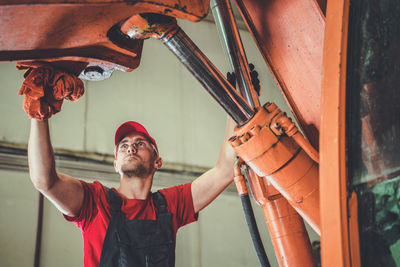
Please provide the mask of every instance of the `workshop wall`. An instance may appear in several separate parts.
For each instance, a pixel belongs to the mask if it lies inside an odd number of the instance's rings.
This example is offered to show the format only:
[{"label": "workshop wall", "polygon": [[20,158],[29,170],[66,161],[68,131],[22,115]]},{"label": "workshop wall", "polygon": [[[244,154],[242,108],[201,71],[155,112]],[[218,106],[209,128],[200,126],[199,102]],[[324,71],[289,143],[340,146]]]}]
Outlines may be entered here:
[{"label": "workshop wall", "polygon": [[[110,79],[99,82],[85,82],[86,93],[78,102],[72,103],[65,101],[61,112],[50,119],[50,128],[54,149],[91,155],[112,155],[114,132],[118,125],[128,120],[135,120],[143,123],[156,140],[166,169],[178,171],[189,171],[205,169],[214,166],[224,134],[226,114],[174,56],[158,40],[145,40],[141,63],[138,69],[130,73],[115,72]],[[224,193],[201,213],[199,222],[185,227],[178,232],[177,251],[177,267],[258,266],[258,261],[252,245],[243,214],[239,197],[232,193]],[[21,267],[33,265],[37,215],[38,193],[32,186],[26,170],[10,170],[3,166],[0,170],[0,209],[2,213],[0,220],[0,266]],[[62,215],[45,199],[41,267],[83,266],[82,240],[80,232],[73,224],[65,222]],[[14,63],[0,63],[0,145],[26,148],[29,131],[29,121],[22,109],[23,97],[16,94],[23,80],[23,72],[17,71]],[[228,63],[220,44],[215,25],[209,22],[193,23],[179,21],[180,25],[199,47],[224,74],[229,70]],[[285,111],[289,113],[287,106],[252,38],[248,32],[242,31],[242,37],[249,61],[255,65],[261,82],[261,102],[274,101]],[[272,266],[277,266],[261,209],[254,205],[259,226]],[[119,176],[115,175],[115,182],[97,177],[92,178],[102,181],[108,186],[117,186]]]}]

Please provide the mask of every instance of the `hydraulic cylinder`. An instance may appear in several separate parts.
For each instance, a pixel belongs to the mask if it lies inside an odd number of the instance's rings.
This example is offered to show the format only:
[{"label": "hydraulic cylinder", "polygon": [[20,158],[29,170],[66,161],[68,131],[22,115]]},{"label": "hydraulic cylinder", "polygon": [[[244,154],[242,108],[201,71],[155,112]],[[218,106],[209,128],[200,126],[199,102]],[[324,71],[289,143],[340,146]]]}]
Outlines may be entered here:
[{"label": "hydraulic cylinder", "polygon": [[236,152],[260,177],[264,177],[287,199],[290,204],[310,225],[320,235],[319,194],[318,165],[297,143],[294,139],[285,134],[285,130],[278,122],[281,118],[285,116],[277,106],[273,103],[268,103],[257,110],[256,114],[244,125],[235,129],[235,133],[230,142]]},{"label": "hydraulic cylinder", "polygon": [[315,266],[315,261],[312,248],[304,222],[298,213],[280,193],[269,183],[265,177],[260,177],[251,169],[247,167],[245,175],[250,185],[252,194],[255,200],[262,208],[263,212],[279,266],[298,267],[302,267]]}]

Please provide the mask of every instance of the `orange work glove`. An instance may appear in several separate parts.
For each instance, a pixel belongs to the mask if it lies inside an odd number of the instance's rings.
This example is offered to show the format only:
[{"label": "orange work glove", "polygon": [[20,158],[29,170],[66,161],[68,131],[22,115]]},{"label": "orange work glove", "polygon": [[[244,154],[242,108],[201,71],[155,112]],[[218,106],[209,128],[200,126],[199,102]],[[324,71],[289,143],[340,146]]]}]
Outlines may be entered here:
[{"label": "orange work glove", "polygon": [[[19,95],[25,95],[23,106],[24,109],[30,118],[34,118],[38,120],[42,120],[50,118],[54,114],[58,113],[61,109],[64,98],[73,101],[77,100],[84,94],[84,87],[82,81],[75,76],[54,68],[46,64],[38,64],[34,68],[27,72],[27,75],[19,91]],[[20,69],[25,67],[18,66]]]}]

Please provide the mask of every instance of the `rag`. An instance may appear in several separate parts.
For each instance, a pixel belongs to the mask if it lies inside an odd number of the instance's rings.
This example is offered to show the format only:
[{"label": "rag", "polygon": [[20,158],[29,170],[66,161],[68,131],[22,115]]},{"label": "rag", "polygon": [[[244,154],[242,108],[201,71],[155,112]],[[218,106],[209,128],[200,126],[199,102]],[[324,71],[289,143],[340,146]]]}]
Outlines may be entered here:
[{"label": "rag", "polygon": [[82,81],[76,76],[55,68],[48,64],[44,63],[35,63],[35,65],[25,66],[27,65],[17,64],[17,69],[27,69],[25,75],[25,79],[18,93],[20,95],[25,95],[23,103],[23,108],[29,117],[41,121],[49,118],[60,111],[64,99],[75,101],[79,99],[84,93],[84,86]]}]

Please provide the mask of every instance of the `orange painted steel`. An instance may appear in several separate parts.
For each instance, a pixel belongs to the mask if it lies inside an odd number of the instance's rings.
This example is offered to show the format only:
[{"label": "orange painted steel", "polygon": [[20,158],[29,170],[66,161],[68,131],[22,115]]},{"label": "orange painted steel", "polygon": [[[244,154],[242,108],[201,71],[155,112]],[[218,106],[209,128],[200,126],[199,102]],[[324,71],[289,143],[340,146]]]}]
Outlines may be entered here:
[{"label": "orange painted steel", "polygon": [[348,218],[346,158],[346,135],[345,131],[346,125],[346,74],[347,40],[349,12],[349,0],[328,0],[327,5],[327,11],[323,65],[324,73],[322,85],[320,155],[320,165],[321,215],[321,256],[322,266],[354,266],[351,261]]},{"label": "orange painted steel", "polygon": [[286,135],[283,129],[278,127],[277,120],[283,115],[280,109],[273,103],[268,103],[258,110],[256,114],[243,126],[235,129],[234,136],[229,140],[238,155],[260,176],[266,176],[268,180],[289,202],[297,211],[311,226],[318,234],[320,230],[319,205],[319,195],[318,164],[314,162],[294,140]]},{"label": "orange painted steel", "polygon": [[[320,105],[322,70],[322,58],[325,22],[323,13],[316,0],[284,0],[276,1],[254,0],[235,0],[246,24],[267,64],[278,83],[294,115],[305,135],[314,147],[318,147],[318,139],[320,123]],[[325,1],[320,0],[321,5]]]},{"label": "orange painted steel", "polygon": [[198,21],[207,15],[208,11],[209,1],[197,1],[193,3],[189,0],[153,0],[149,1],[143,0],[129,2],[120,0],[84,0],[80,1],[56,0],[39,0],[34,2],[19,0],[0,0],[0,61],[46,61],[51,62],[70,61],[103,65],[125,71],[131,71],[139,66],[143,40],[124,40],[129,44],[117,46],[107,38],[107,33],[112,26],[135,14],[142,13],[158,13],[192,21]]},{"label": "orange painted steel", "polygon": [[293,138],[299,146],[303,148],[306,153],[316,162],[319,163],[319,154],[315,149],[304,137],[298,130],[297,126],[295,124],[289,117],[285,116],[281,116],[274,120],[279,130],[280,130],[281,127],[287,135],[288,136]]},{"label": "orange painted steel", "polygon": [[241,196],[248,195],[248,191],[245,179],[241,173],[241,163],[242,165],[243,161],[239,160],[235,163],[234,172],[234,180],[237,190],[239,196]]},{"label": "orange painted steel", "polygon": [[247,166],[246,167],[246,174],[249,185],[254,199],[260,206],[264,206],[268,200],[267,182],[266,182],[265,178],[258,176],[252,169]]},{"label": "orange painted steel", "polygon": [[176,19],[169,17],[164,16],[159,21],[155,21],[156,15],[152,13],[149,17],[144,14],[136,14],[127,19],[122,23],[121,27],[121,31],[127,35],[132,37],[136,39],[146,39],[150,38],[161,39],[162,37],[173,36],[179,29]]},{"label": "orange painted steel", "polygon": [[248,167],[248,179],[255,201],[261,205],[268,228],[279,266],[300,267],[315,266],[315,262],[313,256],[311,244],[303,221],[299,214],[293,208],[289,203],[265,178],[259,176]]},{"label": "orange painted steel", "polygon": [[[119,0],[34,0],[36,1],[28,0],[0,0],[0,5],[19,6],[30,6],[32,7],[36,5],[53,6],[58,6],[61,8],[70,5],[78,6],[79,5],[89,7],[100,5],[107,5],[111,7],[121,4],[133,14],[144,13],[157,13],[187,20],[195,22],[199,21],[207,15],[209,7],[209,0],[196,1],[186,0],[137,0],[133,1]],[[103,15],[112,15],[110,9],[109,12]],[[141,12],[135,11],[135,9],[143,10]]]},{"label": "orange painted steel", "polygon": [[348,208],[349,214],[349,226],[350,250],[351,266],[357,267],[361,267],[360,245],[359,231],[358,218],[358,200],[357,193],[353,191],[350,198],[348,202],[349,210]]}]

